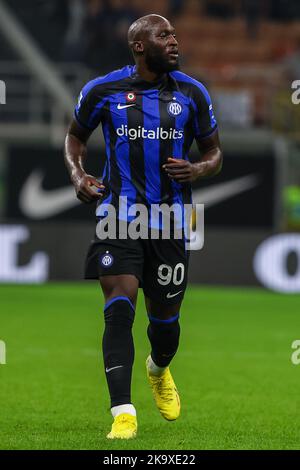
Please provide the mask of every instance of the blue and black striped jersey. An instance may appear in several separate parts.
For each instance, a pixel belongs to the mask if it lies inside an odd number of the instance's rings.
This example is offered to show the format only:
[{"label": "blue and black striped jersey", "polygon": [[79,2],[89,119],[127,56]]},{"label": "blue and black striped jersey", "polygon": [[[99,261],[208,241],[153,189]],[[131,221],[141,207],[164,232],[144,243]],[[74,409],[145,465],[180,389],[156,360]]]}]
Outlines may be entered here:
[{"label": "blue and black striped jersey", "polygon": [[[94,130],[101,122],[106,148],[106,160],[103,177],[103,183],[106,187],[102,203],[111,203],[118,211],[119,219],[128,220],[127,213],[128,207],[135,203],[154,204],[166,203],[170,205],[176,203],[183,204],[191,201],[191,184],[181,184],[169,179],[162,167],[168,157],[188,159],[188,152],[195,137],[203,138],[213,133],[217,127],[209,94],[203,84],[178,70],[168,73],[158,81],[148,82],[141,79],[136,71],[136,66],[128,65],[107,75],[95,79],[86,84],[80,94],[75,111],[75,118],[81,126]],[[127,208],[119,206],[119,196],[127,196]]]}]

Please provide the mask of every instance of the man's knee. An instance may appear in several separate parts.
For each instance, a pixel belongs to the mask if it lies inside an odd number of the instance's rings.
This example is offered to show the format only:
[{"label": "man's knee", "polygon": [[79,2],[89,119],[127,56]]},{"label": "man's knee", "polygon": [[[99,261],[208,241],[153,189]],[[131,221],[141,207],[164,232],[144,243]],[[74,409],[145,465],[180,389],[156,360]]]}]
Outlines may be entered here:
[{"label": "man's knee", "polygon": [[146,298],[146,304],[148,315],[150,315],[162,320],[168,320],[176,316],[180,310],[181,306],[181,302],[177,303],[178,304],[170,305],[160,304],[149,298]]},{"label": "man's knee", "polygon": [[138,289],[138,280],[134,276],[130,275],[118,275],[116,276],[104,276],[100,277],[100,283],[105,297],[105,301],[107,302],[112,299],[121,296],[127,297],[131,302],[134,306],[136,301]]}]

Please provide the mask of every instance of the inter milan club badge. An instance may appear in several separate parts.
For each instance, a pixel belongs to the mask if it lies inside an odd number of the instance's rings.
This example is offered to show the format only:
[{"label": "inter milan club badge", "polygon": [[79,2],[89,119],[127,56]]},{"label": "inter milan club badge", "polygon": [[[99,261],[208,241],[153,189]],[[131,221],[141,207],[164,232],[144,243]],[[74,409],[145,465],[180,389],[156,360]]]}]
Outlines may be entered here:
[{"label": "inter milan club badge", "polygon": [[175,116],[179,115],[182,111],[182,107],[180,103],[172,101],[168,105],[168,109],[167,107],[168,112],[171,116]]},{"label": "inter milan club badge", "polygon": [[135,102],[136,100],[136,96],[134,92],[128,92],[126,95],[126,101],[129,103]]},{"label": "inter milan club badge", "polygon": [[106,253],[101,256],[100,261],[103,267],[107,268],[111,266],[113,263],[114,259],[112,255],[111,255],[107,250]]}]

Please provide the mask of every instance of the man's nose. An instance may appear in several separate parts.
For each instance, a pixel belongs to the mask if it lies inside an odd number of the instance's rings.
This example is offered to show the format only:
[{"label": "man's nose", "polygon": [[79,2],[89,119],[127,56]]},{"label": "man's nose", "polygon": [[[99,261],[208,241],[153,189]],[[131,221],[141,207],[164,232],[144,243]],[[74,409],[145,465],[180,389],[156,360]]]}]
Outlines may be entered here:
[{"label": "man's nose", "polygon": [[178,42],[175,36],[173,35],[171,35],[170,38],[170,44],[173,45],[178,46]]}]

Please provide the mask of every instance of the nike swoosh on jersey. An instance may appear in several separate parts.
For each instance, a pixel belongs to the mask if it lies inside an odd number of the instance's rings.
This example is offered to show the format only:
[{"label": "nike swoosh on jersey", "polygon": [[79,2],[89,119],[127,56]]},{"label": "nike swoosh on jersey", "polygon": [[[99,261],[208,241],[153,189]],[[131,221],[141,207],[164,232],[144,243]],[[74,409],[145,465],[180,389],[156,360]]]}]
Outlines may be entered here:
[{"label": "nike swoosh on jersey", "polygon": [[177,296],[180,292],[181,294],[182,290],[178,291],[177,293],[173,294],[172,295],[169,291],[168,294],[166,296],[167,298],[171,298]]},{"label": "nike swoosh on jersey", "polygon": [[[56,189],[46,190],[41,186],[44,178],[44,172],[41,170],[34,170],[29,176],[25,182],[20,192],[19,201],[20,208],[24,215],[30,218],[40,220],[54,216],[75,207],[81,203],[76,196],[73,186],[68,186]],[[222,183],[215,184],[206,188],[198,189],[193,191],[193,199],[194,203],[204,203],[206,208],[219,204],[228,199],[255,187],[259,184],[261,177],[259,174],[252,174]]]},{"label": "nike swoosh on jersey", "polygon": [[118,102],[117,109],[119,109],[119,110],[133,106],[137,105],[134,103],[132,104],[122,105],[119,103]]},{"label": "nike swoosh on jersey", "polygon": [[106,368],[105,371],[106,369],[106,373],[110,372],[110,371],[118,368],[122,368],[124,366],[122,365],[118,365],[120,366],[116,366],[111,368]]}]

